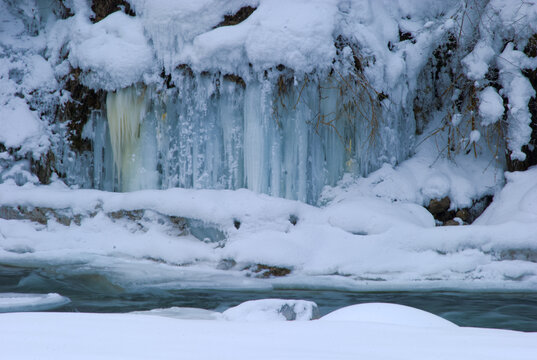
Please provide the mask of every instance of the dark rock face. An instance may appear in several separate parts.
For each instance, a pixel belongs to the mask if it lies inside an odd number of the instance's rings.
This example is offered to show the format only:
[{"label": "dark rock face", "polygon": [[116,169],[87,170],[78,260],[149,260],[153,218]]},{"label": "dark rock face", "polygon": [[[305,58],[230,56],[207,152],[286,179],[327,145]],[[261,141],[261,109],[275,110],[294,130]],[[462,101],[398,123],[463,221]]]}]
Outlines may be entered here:
[{"label": "dark rock face", "polygon": [[69,131],[69,139],[72,149],[78,152],[88,151],[92,150],[91,141],[82,137],[82,132],[92,110],[97,110],[103,108],[104,100],[104,90],[95,91],[82,85],[79,79],[81,72],[79,69],[74,69],[67,80],[64,87],[70,94],[72,100],[66,103],[64,107],[59,110],[59,120],[63,122],[67,122]]},{"label": "dark rock face", "polygon": [[52,173],[55,172],[54,168],[55,158],[54,154],[50,149],[47,153],[42,155],[39,160],[30,159],[31,163],[31,169],[32,173],[36,174],[41,184],[49,184]]}]

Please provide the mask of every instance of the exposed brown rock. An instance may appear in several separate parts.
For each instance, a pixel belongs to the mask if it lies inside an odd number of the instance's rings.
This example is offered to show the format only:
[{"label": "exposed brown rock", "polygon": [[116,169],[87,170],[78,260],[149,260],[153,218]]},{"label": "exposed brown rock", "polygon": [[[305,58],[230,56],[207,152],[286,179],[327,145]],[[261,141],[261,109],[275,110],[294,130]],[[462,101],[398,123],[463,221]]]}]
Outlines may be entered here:
[{"label": "exposed brown rock", "polygon": [[60,108],[59,115],[59,121],[66,122],[69,130],[69,139],[72,149],[79,152],[88,151],[92,150],[91,141],[87,140],[82,137],[82,132],[92,110],[98,110],[103,108],[104,100],[104,90],[95,91],[84,86],[79,80],[81,73],[81,69],[74,69],[65,83],[65,90],[69,91],[71,96],[71,100],[67,102],[63,108]]},{"label": "exposed brown rock", "polygon": [[253,272],[259,274],[255,277],[261,278],[278,277],[282,277],[287,275],[291,273],[291,270],[287,268],[272,266],[261,264],[257,264],[253,270]]},{"label": "exposed brown rock", "polygon": [[92,10],[96,15],[90,19],[94,22],[97,22],[103,19],[110,14],[117,11],[122,9],[127,14],[131,16],[135,16],[135,14],[129,3],[123,0],[93,0],[91,5]]},{"label": "exposed brown rock", "polygon": [[144,210],[139,209],[137,210],[120,210],[107,213],[107,215],[111,218],[115,220],[123,219],[125,218],[132,221],[138,221],[142,219],[144,214]]},{"label": "exposed brown rock", "polygon": [[8,220],[28,220],[42,224],[47,225],[49,219],[54,218],[59,223],[63,225],[70,226],[73,220],[76,224],[80,224],[81,219],[80,215],[74,215],[66,214],[67,210],[59,210],[46,207],[40,207],[12,206],[4,205],[0,207],[0,218]]},{"label": "exposed brown rock", "polygon": [[471,217],[470,212],[466,209],[461,209],[456,212],[455,216],[459,218],[463,221],[465,222],[469,222]]},{"label": "exposed brown rock", "polygon": [[31,163],[31,169],[32,173],[36,174],[41,184],[49,184],[51,176],[54,171],[55,157],[53,152],[50,149],[48,152],[42,155],[38,161],[32,158],[30,159]]},{"label": "exposed brown rock", "polygon": [[246,87],[245,81],[239,76],[234,74],[226,74],[223,76],[224,80],[225,80],[236,83],[238,85],[244,88]]},{"label": "exposed brown rock", "polygon": [[436,218],[443,213],[444,213],[448,211],[451,204],[450,198],[449,197],[445,197],[441,199],[431,199],[427,208],[432,215]]},{"label": "exposed brown rock", "polygon": [[229,26],[236,25],[242,22],[248,18],[256,9],[256,8],[249,6],[245,6],[247,7],[242,7],[237,13],[233,14],[226,15],[224,16],[224,20],[214,27],[216,28],[224,26]]}]

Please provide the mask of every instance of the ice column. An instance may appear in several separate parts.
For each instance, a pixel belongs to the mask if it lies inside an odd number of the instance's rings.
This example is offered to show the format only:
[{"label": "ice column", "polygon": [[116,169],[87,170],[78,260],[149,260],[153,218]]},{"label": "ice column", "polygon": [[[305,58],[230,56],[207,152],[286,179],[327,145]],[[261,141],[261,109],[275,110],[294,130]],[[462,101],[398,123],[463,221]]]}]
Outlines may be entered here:
[{"label": "ice column", "polygon": [[149,106],[145,87],[132,86],[117,91],[108,93],[106,101],[107,116],[110,139],[115,167],[117,173],[118,189],[122,191],[131,191],[146,188],[156,187],[157,176],[156,171],[156,149],[154,145],[155,139],[154,130],[151,131],[150,121],[144,121],[147,116]]}]

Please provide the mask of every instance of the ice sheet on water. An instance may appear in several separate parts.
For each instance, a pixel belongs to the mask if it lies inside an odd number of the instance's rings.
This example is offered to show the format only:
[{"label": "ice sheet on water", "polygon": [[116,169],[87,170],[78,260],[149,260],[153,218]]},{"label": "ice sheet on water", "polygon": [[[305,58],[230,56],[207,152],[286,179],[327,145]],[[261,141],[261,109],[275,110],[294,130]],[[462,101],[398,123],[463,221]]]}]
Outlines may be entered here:
[{"label": "ice sheet on water", "polygon": [[67,304],[72,300],[68,298],[60,295],[56,293],[42,294],[12,293],[0,293],[0,313],[10,312],[33,311],[43,311],[55,309]]}]

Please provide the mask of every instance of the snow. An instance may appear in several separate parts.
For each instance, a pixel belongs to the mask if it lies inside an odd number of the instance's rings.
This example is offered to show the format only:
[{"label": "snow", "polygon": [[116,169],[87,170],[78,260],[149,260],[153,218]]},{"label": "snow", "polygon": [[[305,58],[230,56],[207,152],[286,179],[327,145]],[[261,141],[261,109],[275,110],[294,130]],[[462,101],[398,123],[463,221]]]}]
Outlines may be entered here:
[{"label": "snow", "polygon": [[0,133],[0,143],[2,143],[7,147],[16,148],[21,147],[20,153],[32,152],[37,156],[41,153],[48,147],[49,141],[45,133],[43,124],[41,122],[38,115],[35,111],[31,111],[25,101],[19,98],[12,98],[8,103],[0,106],[0,127],[2,130]]},{"label": "snow", "polygon": [[470,137],[469,139],[470,143],[476,143],[480,140],[481,136],[481,134],[479,130],[472,130],[470,133]]},{"label": "snow", "polygon": [[535,166],[523,172],[514,172],[505,174],[507,182],[503,188],[495,197],[495,201],[490,205],[475,223],[486,225],[501,224],[512,222],[533,223],[537,223],[537,168]]},{"label": "snow", "polygon": [[332,36],[335,27],[336,1],[311,1],[301,0],[290,2],[283,0],[276,1],[261,1],[259,6],[249,18],[237,26],[218,28],[200,35],[193,40],[192,46],[185,48],[183,58],[185,63],[192,64],[196,70],[213,69],[221,68],[224,72],[235,73],[244,73],[243,69],[237,70],[237,64],[244,65],[244,54],[248,61],[254,65],[254,70],[258,71],[282,64],[288,67],[306,73],[310,72],[315,68],[326,68],[336,54]]},{"label": "snow", "polygon": [[228,309],[222,313],[224,319],[231,321],[240,321],[251,322],[292,320],[295,321],[307,321],[317,318],[319,314],[316,304],[310,301],[300,300],[268,299],[262,299],[245,302],[235,307]]},{"label": "snow", "polygon": [[[535,291],[537,284],[536,244],[537,222],[537,168],[504,174],[500,147],[489,151],[492,129],[506,116],[507,133],[504,139],[513,160],[524,160],[531,132],[528,102],[536,93],[522,70],[537,68],[537,60],[522,52],[530,36],[537,32],[537,7],[533,2],[437,0],[229,0],[128,0],[137,16],[131,17],[118,10],[93,25],[88,0],[67,1],[75,15],[61,20],[44,1],[0,2],[0,141],[10,150],[0,153],[0,210],[41,207],[47,218],[46,224],[20,219],[0,219],[0,263],[8,266],[53,267],[59,276],[94,274],[123,289],[263,289],[282,288],[374,290],[450,289],[476,291]],[[271,321],[288,319],[309,320],[315,317],[315,303],[298,300],[269,299],[241,304],[224,312],[182,308],[156,309],[138,314],[0,314],[1,355],[10,358],[229,358],[432,359],[534,359],[537,334],[461,328],[424,311],[393,304],[362,304],[338,310],[318,321]],[[76,67],[85,86],[107,92],[106,108],[92,111],[82,134],[92,144],[92,152],[77,154],[68,146],[66,125],[55,123],[56,107],[72,99],[62,84]],[[472,225],[440,227],[425,208],[431,200],[449,196],[452,210],[467,208],[491,194],[495,201]],[[0,294],[0,311],[48,310],[70,301],[58,294],[7,294]],[[72,187],[65,186],[54,173],[51,185],[32,185],[40,180],[31,172],[32,161],[50,149],[55,157],[54,167]],[[227,16],[246,6],[257,8],[245,21],[233,26],[216,26]],[[280,278],[258,268],[281,267],[291,272]],[[456,107],[461,94],[468,99],[472,111]],[[461,134],[454,145],[449,142],[444,128]],[[419,105],[425,105],[423,124],[417,124]],[[451,50],[448,39],[455,33],[457,46]],[[138,211],[139,216],[121,216],[121,211]],[[78,187],[131,191],[115,193]],[[168,90],[160,75],[171,76]],[[453,155],[448,145],[465,148]],[[316,118],[326,121],[326,126],[315,125]],[[355,87],[342,86],[350,77]]]},{"label": "snow", "polygon": [[467,67],[467,75],[469,79],[474,80],[479,80],[483,79],[487,72],[489,68],[489,64],[494,57],[495,53],[493,49],[485,42],[482,41],[477,44],[476,45],[471,53],[468,55],[461,61],[463,65]]},{"label": "snow", "polygon": [[146,311],[142,311],[132,312],[131,314],[149,315],[166,317],[178,319],[189,320],[223,320],[223,316],[222,313],[203,309],[182,307],[173,307],[169,308],[159,309],[154,309]]},{"label": "snow", "polygon": [[[327,321],[259,322],[190,320],[173,319],[164,317],[131,314],[35,313],[0,314],[0,335],[2,339],[2,354],[8,358],[27,359],[123,359],[171,359],[179,356],[190,359],[222,358],[227,359],[291,359],[295,360],[316,358],[345,359],[365,358],[370,359],[429,359],[433,358],[458,359],[533,359],[537,348],[537,334],[500,330],[451,327],[420,327],[397,324],[374,323],[361,321]],[[394,319],[405,317],[409,312],[393,309]]]},{"label": "snow", "polygon": [[[523,161],[527,155],[522,151],[522,147],[529,142],[531,134],[531,116],[528,109],[528,103],[530,98],[536,94],[528,79],[522,73],[523,69],[537,69],[537,59],[528,57],[521,50],[525,47],[530,36],[537,32],[537,5],[531,2],[494,0],[487,3],[481,14],[478,29],[478,40],[472,51],[462,61],[466,68],[466,74],[469,79],[476,80],[475,86],[479,87],[486,83],[485,75],[490,68],[499,70],[500,95],[508,100],[507,123],[507,147],[511,152],[510,156],[512,160],[518,160]],[[480,96],[480,113],[484,124],[489,125],[495,123],[494,119],[498,119],[503,112],[500,106],[503,102],[490,88],[485,88]]]},{"label": "snow", "polygon": [[490,161],[485,156],[476,158],[472,155],[460,154],[451,160],[437,154],[437,146],[433,138],[429,138],[421,144],[415,154],[409,159],[396,166],[386,164],[378,170],[365,177],[355,178],[345,177],[334,187],[326,187],[321,198],[321,202],[338,202],[357,197],[374,197],[389,200],[395,209],[398,205],[397,202],[412,203],[424,206],[428,206],[430,199],[440,199],[447,196],[451,199],[451,209],[458,209],[472,206],[473,202],[481,198],[485,195],[493,195],[502,184],[503,176],[501,171],[490,165]]},{"label": "snow", "polygon": [[84,83],[91,88],[111,90],[125,87],[143,80],[144,75],[155,72],[153,52],[144,34],[140,20],[118,11],[93,25],[83,12],[70,19],[64,20],[71,23],[72,39],[70,46],[69,60],[73,68],[79,68],[86,72],[84,76]]},{"label": "snow", "polygon": [[527,105],[531,97],[534,97],[536,93],[528,79],[523,76],[520,69],[527,67],[532,69],[537,67],[537,59],[529,59],[525,54],[520,51],[514,50],[514,44],[509,42],[499,58],[498,63],[500,70],[500,78],[504,88],[503,91],[509,100],[508,111],[509,116],[513,120],[508,123],[508,134],[509,138],[508,147],[512,151],[511,158],[522,161],[526,158],[526,154],[521,151],[523,145],[529,142],[531,135],[531,115]]},{"label": "snow", "polygon": [[479,109],[479,113],[482,119],[481,124],[487,126],[495,123],[503,117],[504,111],[503,100],[495,88],[489,86],[482,90],[479,96],[480,100]]},{"label": "snow", "polygon": [[198,1],[142,0],[130,0],[129,2],[137,14],[142,20],[145,31],[153,43],[155,53],[160,65],[170,72],[178,65],[182,63],[182,53],[194,40],[197,36],[211,31],[214,26],[221,22],[226,14],[232,14],[238,11],[242,6],[258,6],[258,0],[236,0],[228,1],[208,0]]},{"label": "snow", "polygon": [[15,312],[42,311],[56,309],[70,302],[70,299],[67,298],[56,293],[42,294],[9,293],[0,293],[0,313],[9,312]]},{"label": "snow", "polygon": [[[432,288],[455,289],[534,289],[537,283],[537,266],[523,254],[535,251],[534,234],[537,230],[532,190],[535,184],[533,171],[524,177],[508,176],[507,195],[499,193],[488,211],[472,226],[435,227],[432,217],[419,204],[427,198],[424,191],[415,191],[416,184],[430,184],[432,172],[439,171],[438,162],[431,168],[418,156],[396,168],[386,167],[346,187],[334,188],[326,205],[319,208],[299,202],[271,197],[244,190],[233,191],[180,189],[150,190],[127,193],[111,193],[93,190],[73,190],[56,183],[49,186],[17,186],[9,182],[0,185],[0,204],[8,206],[39,206],[82,216],[80,224],[60,225],[51,214],[47,225],[18,220],[0,220],[0,260],[6,264],[24,264],[28,266],[61,265],[67,273],[80,271],[73,264],[84,263],[87,268],[101,273],[122,287],[175,286],[181,288],[261,288],[281,286],[358,289],[399,289]],[[464,190],[465,181],[484,188],[488,181],[476,162],[468,158],[457,171],[449,167],[445,174],[459,174],[460,178],[451,178],[456,186],[449,190],[456,206],[464,203],[453,189]],[[282,278],[259,279],[252,269],[257,263],[289,268],[292,273]],[[107,213],[120,210],[146,209],[137,222],[111,218]],[[189,235],[178,236],[178,230],[166,219],[167,215],[183,217],[194,228]],[[236,263],[225,270],[218,265],[230,259]],[[500,222],[504,214],[498,210],[504,208],[513,215]],[[296,218],[296,226],[289,220]]]},{"label": "snow", "polygon": [[382,324],[398,325],[416,327],[447,328],[457,327],[456,325],[440,317],[424,311],[403,305],[384,303],[367,303],[361,304],[353,305],[336,310],[322,317],[321,321],[353,321]]}]

